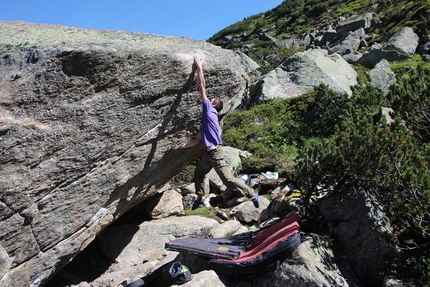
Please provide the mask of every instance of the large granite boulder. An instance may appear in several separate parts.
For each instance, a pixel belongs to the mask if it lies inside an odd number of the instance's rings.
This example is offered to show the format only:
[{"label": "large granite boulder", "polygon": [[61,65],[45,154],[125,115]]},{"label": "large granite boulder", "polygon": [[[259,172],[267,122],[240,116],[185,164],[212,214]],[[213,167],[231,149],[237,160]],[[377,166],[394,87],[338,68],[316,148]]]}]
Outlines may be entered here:
[{"label": "large granite boulder", "polygon": [[342,93],[352,94],[351,87],[357,84],[357,72],[339,55],[335,53],[328,55],[328,51],[324,49],[314,49],[303,52],[298,52],[283,63],[283,69],[290,74],[290,79],[304,91],[308,91],[321,83],[325,84],[335,91]]},{"label": "large granite boulder", "polygon": [[387,60],[383,59],[377,64],[375,66],[368,74],[368,84],[382,91],[385,95],[389,92],[390,86],[395,84],[396,82],[396,78],[395,73],[391,70],[391,66]]},{"label": "large granite boulder", "polygon": [[385,44],[384,50],[388,51],[393,50],[402,53],[410,55],[414,54],[419,44],[419,36],[414,32],[413,28],[409,27],[403,27],[391,37],[386,45]]},{"label": "large granite boulder", "polygon": [[337,195],[325,198],[320,207],[321,213],[327,223],[330,230],[331,234],[335,239],[340,252],[343,253],[355,273],[366,286],[380,286],[383,279],[381,275],[388,267],[387,263],[395,259],[398,255],[390,246],[394,239],[391,225],[382,208],[374,198],[369,196],[361,190],[356,197],[349,197],[347,198]]},{"label": "large granite boulder", "polygon": [[201,109],[200,97],[196,87],[193,68],[193,54],[199,53],[203,56],[208,95],[222,97],[226,113],[243,94],[248,80],[238,55],[205,42],[187,38],[167,37],[121,31],[99,31],[51,25],[40,25],[21,22],[0,22],[1,37],[0,42],[0,174],[0,286],[40,286],[86,247],[101,231],[132,207],[155,193],[183,168],[202,154],[203,150],[200,146],[184,150],[175,149],[179,144],[190,139],[197,131]]},{"label": "large granite boulder", "polygon": [[258,104],[273,99],[284,99],[299,96],[313,89],[313,87],[323,83],[327,85],[332,89],[340,93],[352,94],[351,87],[357,84],[357,73],[339,54],[335,53],[329,55],[327,50],[323,49],[311,49],[303,52],[298,52],[286,60],[280,67],[276,68],[265,75],[262,80],[258,83],[253,96],[247,103],[249,105],[254,102]]},{"label": "large granite boulder", "polygon": [[343,258],[339,256],[333,251],[332,247],[327,239],[321,236],[314,234],[306,235],[306,240],[294,251],[292,255],[285,260],[274,273],[271,283],[263,286],[287,286],[291,287],[310,286],[327,286],[350,287],[359,287],[363,286],[355,275],[351,270],[349,263]]},{"label": "large granite boulder", "polygon": [[365,29],[361,28],[355,31],[351,32],[348,32],[342,40],[330,49],[331,54],[332,53],[336,53],[341,55],[345,55],[357,52],[366,34],[365,33]]},{"label": "large granite boulder", "polygon": [[349,32],[355,31],[361,28],[362,28],[367,31],[368,30],[373,27],[378,23],[380,22],[380,21],[375,13],[365,13],[365,14],[355,18],[352,18],[346,21],[338,23],[337,27],[336,25],[336,30],[338,34],[342,36],[347,34]]},{"label": "large granite boulder", "polygon": [[406,60],[415,52],[418,47],[419,41],[419,37],[414,31],[411,27],[402,27],[398,32],[391,36],[387,44],[386,44],[381,48],[377,47],[377,46],[364,53],[357,63],[367,67],[372,68],[383,59],[385,59],[389,62],[400,61]]}]

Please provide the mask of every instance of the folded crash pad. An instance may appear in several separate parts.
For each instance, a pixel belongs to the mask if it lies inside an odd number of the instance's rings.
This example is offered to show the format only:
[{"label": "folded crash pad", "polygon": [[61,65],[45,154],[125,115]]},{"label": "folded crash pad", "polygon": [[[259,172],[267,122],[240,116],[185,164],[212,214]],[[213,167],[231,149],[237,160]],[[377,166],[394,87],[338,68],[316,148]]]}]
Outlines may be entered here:
[{"label": "folded crash pad", "polygon": [[263,268],[269,264],[284,259],[296,249],[301,244],[299,223],[300,217],[298,211],[290,214],[273,224],[262,228],[256,231],[220,238],[195,238],[177,239],[165,244],[166,250],[179,251],[183,251],[205,257],[212,258],[209,262],[209,267],[221,274],[239,274],[252,272]]},{"label": "folded crash pad", "polygon": [[249,232],[244,233],[228,237],[218,238],[190,238],[178,239],[165,243],[165,249],[167,250],[192,253],[203,257],[213,258],[236,259],[245,251],[246,247],[250,242],[253,234]]}]

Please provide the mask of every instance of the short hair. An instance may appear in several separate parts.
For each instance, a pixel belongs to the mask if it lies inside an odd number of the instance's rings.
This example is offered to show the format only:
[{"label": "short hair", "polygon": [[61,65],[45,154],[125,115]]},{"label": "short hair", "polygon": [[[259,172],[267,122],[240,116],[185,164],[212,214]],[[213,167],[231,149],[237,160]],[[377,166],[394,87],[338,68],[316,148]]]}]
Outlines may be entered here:
[{"label": "short hair", "polygon": [[223,108],[223,102],[218,98],[214,98],[213,103],[214,105],[215,103],[215,109],[218,111],[216,112],[220,112]]}]

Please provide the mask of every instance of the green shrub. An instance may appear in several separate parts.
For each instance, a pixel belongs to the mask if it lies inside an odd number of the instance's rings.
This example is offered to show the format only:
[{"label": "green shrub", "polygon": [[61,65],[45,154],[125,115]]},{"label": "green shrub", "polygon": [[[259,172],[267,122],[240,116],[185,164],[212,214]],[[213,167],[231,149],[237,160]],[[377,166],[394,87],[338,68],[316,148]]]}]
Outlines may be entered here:
[{"label": "green shrub", "polygon": [[298,154],[298,149],[302,140],[301,135],[303,129],[303,116],[310,101],[313,100],[311,96],[304,96],[302,97],[284,100],[274,100],[267,103],[255,106],[248,110],[240,111],[239,110],[230,112],[224,122],[224,127],[223,138],[224,144],[236,147],[243,150],[248,151],[254,155],[243,163],[243,169],[253,173],[268,170],[277,171],[282,174],[287,175],[291,175],[294,161]]},{"label": "green shrub", "polygon": [[430,140],[430,93],[429,89],[430,79],[430,67],[427,65],[419,65],[415,68],[410,68],[401,78],[398,85],[392,87],[391,92],[388,96],[392,103],[393,108],[405,122],[407,127],[414,132],[415,136],[419,138],[424,143],[428,143]]},{"label": "green shrub", "polygon": [[[394,271],[418,283],[428,282],[430,270],[427,260],[420,254],[429,252],[430,230],[430,149],[423,142],[423,127],[427,126],[419,116],[427,112],[428,93],[426,87],[430,84],[429,71],[418,69],[399,79],[399,86],[392,89],[392,95],[385,98],[382,93],[370,87],[355,86],[351,97],[337,94],[323,85],[316,87],[315,101],[310,106],[315,114],[314,121],[307,131],[307,138],[303,140],[295,168],[295,179],[308,196],[321,192],[341,192],[347,195],[357,189],[364,190],[376,198],[386,212],[392,223],[396,228],[397,245],[408,259],[401,262],[392,262]],[[393,123],[387,124],[384,118],[377,118],[379,107],[388,105],[399,111]],[[411,114],[419,124],[412,124]],[[411,262],[422,262],[415,266]],[[419,277],[411,278],[412,274]]]},{"label": "green shrub", "polygon": [[[306,95],[292,99],[271,101],[244,111],[236,111],[229,113],[225,121],[224,143],[252,152],[253,156],[243,161],[244,171],[250,173],[270,170],[279,172],[284,176],[293,177],[308,197],[319,192],[326,193],[338,192],[354,196],[354,190],[364,190],[378,200],[395,228],[396,248],[402,250],[403,260],[390,262],[392,266],[390,273],[409,279],[418,284],[424,285],[430,278],[429,258],[423,255],[430,253],[430,150],[428,143],[430,136],[430,104],[428,88],[430,84],[430,69],[425,64],[401,70],[396,84],[387,96],[373,87],[364,85],[352,87],[352,96],[336,93],[327,86],[322,84]],[[379,118],[379,111],[382,106],[394,108],[394,122],[388,124],[385,118]],[[305,126],[303,116],[310,111],[313,121]]]},{"label": "green shrub", "polygon": [[170,180],[170,184],[171,184],[173,188],[175,188],[181,185],[184,185],[189,184],[194,182],[194,178],[195,164],[191,164],[181,171]]}]

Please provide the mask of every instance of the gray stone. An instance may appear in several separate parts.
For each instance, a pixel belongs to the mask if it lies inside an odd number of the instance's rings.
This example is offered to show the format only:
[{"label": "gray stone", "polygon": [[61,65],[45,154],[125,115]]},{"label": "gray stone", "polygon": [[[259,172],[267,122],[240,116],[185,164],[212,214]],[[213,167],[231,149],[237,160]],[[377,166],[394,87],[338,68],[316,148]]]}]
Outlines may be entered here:
[{"label": "gray stone", "polygon": [[360,192],[356,198],[351,198],[340,200],[340,196],[335,196],[327,198],[321,204],[321,213],[327,222],[331,233],[334,237],[340,247],[340,251],[347,257],[352,268],[359,278],[369,286],[379,286],[382,281],[380,274],[388,267],[386,264],[388,258],[394,258],[395,252],[388,247],[388,243],[392,238],[392,229],[383,211],[375,200]]},{"label": "gray stone", "polygon": [[370,50],[363,53],[361,58],[359,59],[358,59],[357,63],[369,68],[374,68],[376,64],[383,60],[384,59],[388,61],[389,62],[401,61],[406,60],[408,59],[408,55],[392,50],[385,50],[378,48],[372,47]]},{"label": "gray stone", "polygon": [[258,104],[263,103],[269,100],[276,99],[284,99],[297,96],[305,92],[303,91],[300,86],[290,80],[289,73],[280,68],[276,68],[265,75],[264,76],[260,84],[261,85],[261,89],[256,98],[255,101]]},{"label": "gray stone", "polygon": [[219,287],[224,287],[226,286],[222,279],[218,274],[211,270],[205,270],[193,275],[193,279],[190,281],[186,283],[179,285],[170,285],[173,287],[179,287],[177,286],[186,287],[204,286]]},{"label": "gray stone", "polygon": [[341,55],[344,55],[353,53],[357,52],[360,47],[362,40],[362,39],[365,35],[365,32],[363,28],[361,28],[353,32],[348,32],[342,40],[337,44],[329,49],[331,54],[332,53],[337,53]]},{"label": "gray stone", "polygon": [[235,220],[229,220],[219,225],[214,227],[210,232],[210,237],[215,238],[224,237],[233,234],[239,230],[242,226],[240,222]]},{"label": "gray stone", "polygon": [[413,30],[411,27],[403,27],[389,39],[388,43],[382,48],[386,51],[395,51],[409,55],[414,54],[418,46],[419,42],[419,38],[417,34]]},{"label": "gray stone", "polygon": [[267,220],[267,216],[263,212],[270,204],[269,200],[262,196],[259,196],[259,208],[256,208],[250,200],[242,203],[236,206],[230,211],[230,215],[238,220],[243,223],[259,223]]},{"label": "gray stone", "polygon": [[322,286],[326,287],[333,286],[356,287],[361,286],[354,273],[349,271],[350,265],[344,260],[336,258],[327,239],[316,235],[312,235],[305,241],[294,251],[292,256],[286,259],[275,272],[271,286],[289,286],[293,287],[310,286]]},{"label": "gray stone", "polygon": [[418,35],[414,33],[412,28],[408,27],[403,27],[400,31],[395,34],[389,39],[388,43],[381,48],[377,47],[373,47],[370,51],[365,52],[361,58],[359,59],[358,63],[370,68],[372,68],[383,59],[387,60],[389,62],[400,61],[407,60],[416,50],[418,46],[419,39]]},{"label": "gray stone", "polygon": [[362,57],[362,54],[359,52],[355,52],[341,56],[345,59],[345,61],[352,65],[356,65],[361,57]]},{"label": "gray stone", "polygon": [[[316,85],[323,83],[327,85],[334,90],[343,93],[352,94],[350,87],[357,84],[357,74],[353,68],[338,54],[334,54],[328,55],[328,51],[323,49],[314,49],[297,53],[286,61],[283,64],[282,68],[289,73],[290,80],[297,86],[300,92],[304,92],[310,90]],[[342,74],[338,72],[342,70]]]},{"label": "gray stone", "polygon": [[393,119],[391,114],[394,114],[394,110],[391,108],[385,107],[381,107],[378,114],[378,121],[385,117],[386,120],[388,124],[390,124],[394,122],[394,119]]},{"label": "gray stone", "polygon": [[165,252],[164,247],[165,243],[177,238],[195,236],[208,237],[212,228],[219,226],[217,221],[199,216],[188,216],[184,217],[172,217],[146,222],[139,225],[129,225],[114,227],[110,227],[103,231],[98,238],[104,254],[113,261],[123,266],[131,266],[138,263],[156,260],[160,260]]},{"label": "gray stone", "polygon": [[405,282],[399,279],[397,279],[391,276],[388,276],[384,278],[384,283],[383,281],[382,287],[411,287],[416,286],[407,282]]},{"label": "gray stone", "polygon": [[430,54],[430,35],[425,36],[422,40],[423,42],[423,44],[419,50],[420,53],[426,55],[426,54]]},{"label": "gray stone", "polygon": [[319,42],[319,47],[323,48],[327,48],[330,44],[334,43],[339,37],[339,36],[336,30],[330,27],[330,28],[325,31],[322,37]]},{"label": "gray stone", "polygon": [[388,93],[391,86],[396,83],[396,76],[394,72],[392,72],[391,67],[388,61],[384,59],[377,64],[375,66],[369,73],[369,85],[370,85],[382,91],[383,91],[384,95]]},{"label": "gray stone", "polygon": [[183,213],[184,209],[182,199],[182,195],[176,191],[169,188],[168,190],[160,192],[152,196],[148,202],[146,208],[149,214],[152,219],[159,219],[175,215],[179,215]]},{"label": "gray stone", "polygon": [[349,32],[354,31],[361,28],[367,30],[374,26],[375,24],[379,22],[379,20],[375,13],[367,13],[363,15],[353,19],[348,20],[344,22],[339,23],[336,27],[336,30],[339,35],[345,35]]},{"label": "gray stone", "polygon": [[247,103],[249,105],[254,102],[258,104],[273,99],[284,99],[301,95],[310,90],[316,85],[323,83],[327,85],[334,90],[342,93],[353,94],[350,87],[357,84],[357,73],[340,55],[336,54],[328,55],[328,51],[323,49],[313,49],[303,52],[299,52],[288,59],[279,67],[266,74],[258,85],[256,89],[255,93]]},{"label": "gray stone", "polygon": [[7,270],[11,267],[9,257],[5,249],[0,245],[0,278],[3,278],[6,273]]}]

